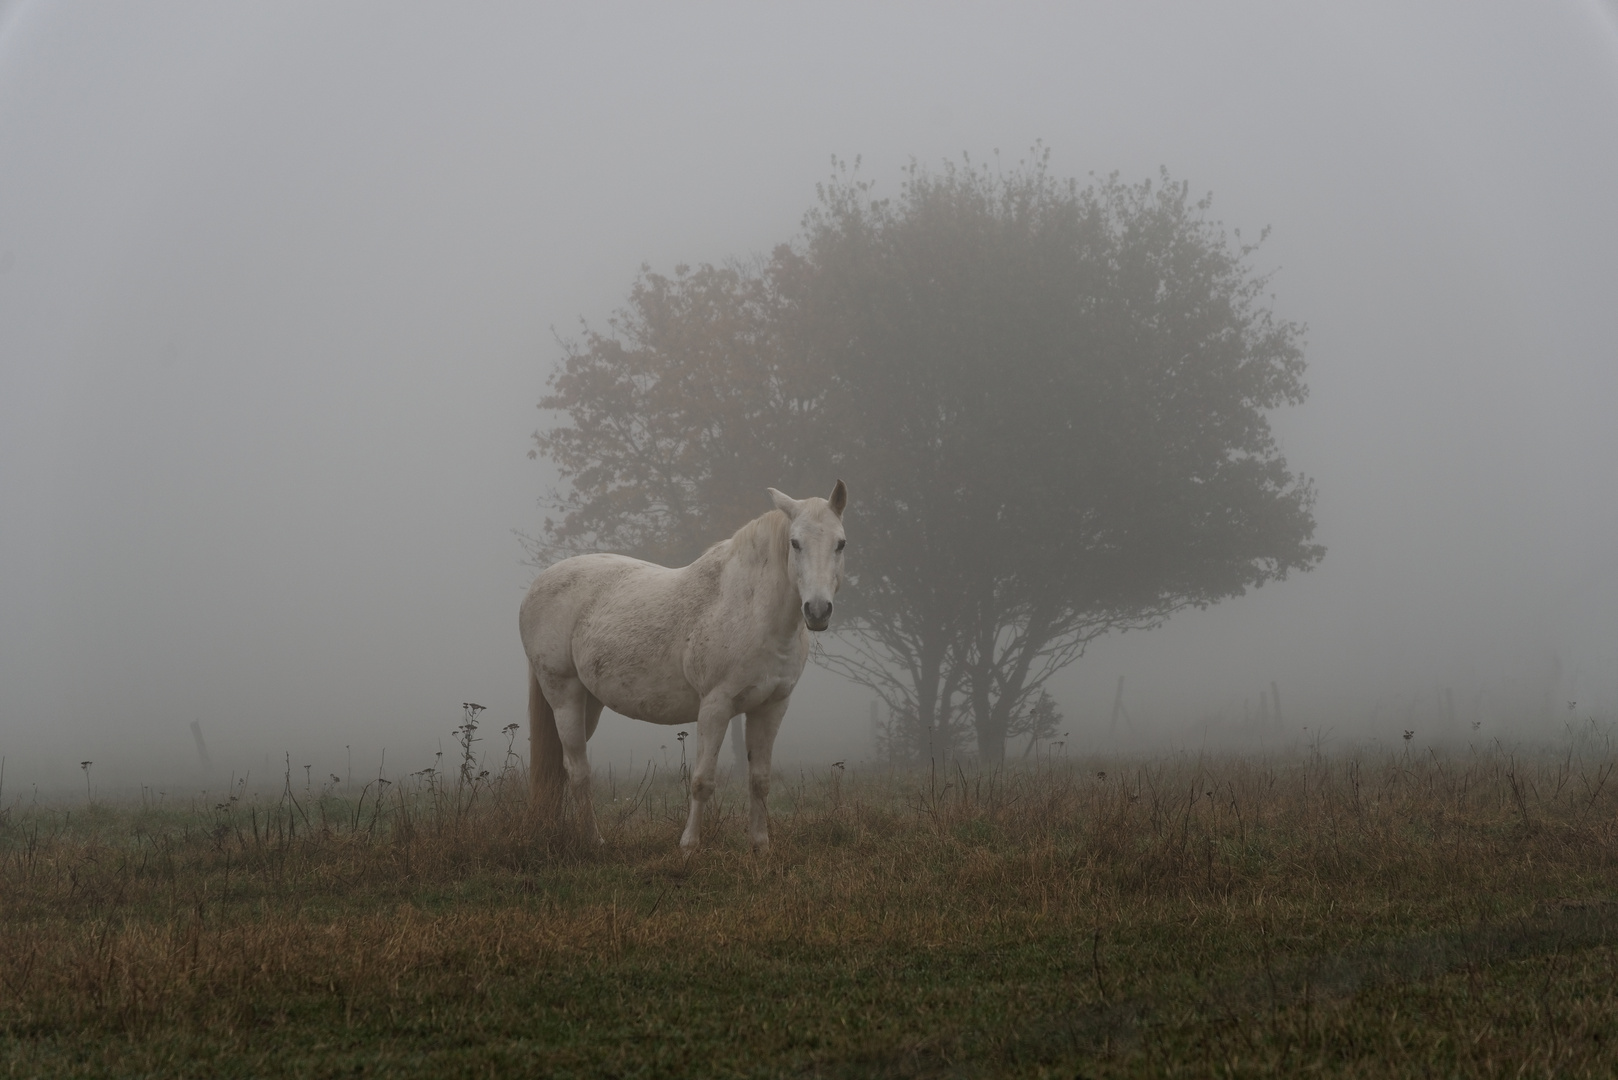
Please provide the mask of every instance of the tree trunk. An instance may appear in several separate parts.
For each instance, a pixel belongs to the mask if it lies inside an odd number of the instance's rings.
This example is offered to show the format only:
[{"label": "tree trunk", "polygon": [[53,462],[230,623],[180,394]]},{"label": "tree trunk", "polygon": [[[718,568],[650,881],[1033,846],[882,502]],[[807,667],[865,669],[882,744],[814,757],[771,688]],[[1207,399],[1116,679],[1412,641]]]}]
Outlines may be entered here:
[{"label": "tree trunk", "polygon": [[1005,725],[996,725],[991,686],[996,666],[995,643],[998,627],[992,619],[979,618],[976,664],[972,664],[970,680],[973,721],[980,763],[994,766],[1004,760]]},{"label": "tree trunk", "polygon": [[[1014,711],[1023,698],[1025,686],[1033,659],[1047,639],[1048,618],[1036,610],[1023,635],[1021,646],[1012,657],[994,655],[999,628],[998,624],[988,625],[980,632],[979,663],[974,667],[972,700],[980,761],[989,766],[1004,762],[1007,734]],[[991,694],[990,687],[997,674],[1002,675],[998,694]]]},{"label": "tree trunk", "polygon": [[919,658],[916,690],[917,710],[917,722],[922,732],[922,741],[919,747],[925,758],[936,759],[941,756],[939,742],[941,733],[938,726],[939,697],[938,690],[942,675],[943,650],[935,644],[925,644]]},{"label": "tree trunk", "polygon": [[1004,762],[1005,752],[1006,733],[1004,727],[995,728],[992,724],[975,724],[979,759],[983,764],[993,766]]}]

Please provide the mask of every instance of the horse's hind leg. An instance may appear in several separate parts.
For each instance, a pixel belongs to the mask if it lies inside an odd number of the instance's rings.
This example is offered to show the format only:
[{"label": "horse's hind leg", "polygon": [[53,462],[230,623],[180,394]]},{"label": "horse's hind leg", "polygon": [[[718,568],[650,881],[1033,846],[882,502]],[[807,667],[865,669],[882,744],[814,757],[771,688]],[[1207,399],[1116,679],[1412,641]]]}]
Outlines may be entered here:
[{"label": "horse's hind leg", "polygon": [[586,741],[593,737],[598,725],[600,717],[604,707],[603,703],[592,695],[588,695],[585,708],[585,737]]},{"label": "horse's hind leg", "polygon": [[786,699],[766,705],[747,714],[746,739],[748,762],[750,804],[749,835],[753,850],[758,854],[767,851],[770,845],[767,800],[770,787],[773,744],[789,703]]},{"label": "horse's hind leg", "polygon": [[732,701],[728,698],[714,703],[705,703],[699,713],[698,726],[699,743],[697,760],[692,776],[692,799],[687,825],[679,843],[688,854],[696,849],[700,841],[701,820],[704,808],[716,788],[717,757],[731,718]]},{"label": "horse's hind leg", "polygon": [[597,724],[602,706],[579,681],[569,680],[561,685],[547,688],[546,696],[551,702],[562,750],[568,785],[572,790],[580,825],[586,835],[599,842],[603,840],[595,818],[591,793],[591,772],[586,750],[587,740]]}]

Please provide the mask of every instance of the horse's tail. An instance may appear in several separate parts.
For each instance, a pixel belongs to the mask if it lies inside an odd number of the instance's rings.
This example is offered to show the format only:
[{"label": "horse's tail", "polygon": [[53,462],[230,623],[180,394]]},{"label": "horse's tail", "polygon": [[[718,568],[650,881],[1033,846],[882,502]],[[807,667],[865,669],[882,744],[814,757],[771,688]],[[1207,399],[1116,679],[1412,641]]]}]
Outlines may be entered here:
[{"label": "horse's tail", "polygon": [[544,815],[553,818],[559,816],[564,791],[565,771],[563,752],[553,710],[544,697],[534,673],[530,667],[529,677],[530,760],[529,769],[534,806]]}]

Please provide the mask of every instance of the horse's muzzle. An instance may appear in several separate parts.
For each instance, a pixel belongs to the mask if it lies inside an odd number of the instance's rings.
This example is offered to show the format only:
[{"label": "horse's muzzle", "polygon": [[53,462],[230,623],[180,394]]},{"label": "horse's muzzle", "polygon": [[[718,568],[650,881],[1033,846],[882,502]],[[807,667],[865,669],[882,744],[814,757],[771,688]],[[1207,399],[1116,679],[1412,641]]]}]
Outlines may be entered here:
[{"label": "horse's muzzle", "polygon": [[833,604],[827,600],[819,601],[806,601],[803,605],[803,609],[806,626],[812,631],[823,631],[828,628]]}]

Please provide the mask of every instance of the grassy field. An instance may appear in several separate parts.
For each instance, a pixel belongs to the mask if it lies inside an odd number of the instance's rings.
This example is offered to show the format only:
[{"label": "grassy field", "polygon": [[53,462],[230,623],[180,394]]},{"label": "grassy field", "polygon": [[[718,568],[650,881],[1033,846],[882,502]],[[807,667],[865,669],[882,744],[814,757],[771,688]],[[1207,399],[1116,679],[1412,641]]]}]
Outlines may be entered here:
[{"label": "grassy field", "polygon": [[598,798],[607,845],[593,850],[525,813],[518,774],[445,785],[423,776],[358,792],[304,788],[292,777],[279,798],[8,808],[0,818],[0,1057],[10,1076],[1148,1076],[1273,1075],[1611,1076],[1618,1071],[1618,786],[1607,741],[1588,734],[1564,754],[1382,752],[1070,761],[1020,771],[778,775],[772,803],[775,850],[761,859],[746,852],[740,786],[726,788],[705,849],[687,862],[676,850],[684,799],[678,775],[603,786]]}]

